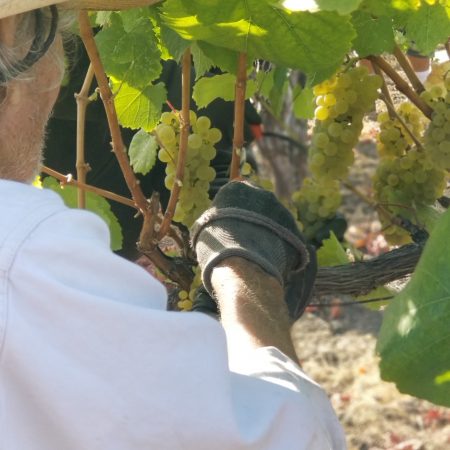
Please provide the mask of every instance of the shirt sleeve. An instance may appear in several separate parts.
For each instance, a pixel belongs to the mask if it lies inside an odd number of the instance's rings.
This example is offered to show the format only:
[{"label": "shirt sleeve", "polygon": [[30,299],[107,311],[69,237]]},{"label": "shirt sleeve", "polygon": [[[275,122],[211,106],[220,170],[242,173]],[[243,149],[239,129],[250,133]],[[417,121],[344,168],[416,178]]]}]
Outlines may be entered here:
[{"label": "shirt sleeve", "polygon": [[281,450],[286,449],[323,450],[345,448],[335,416],[323,391],[302,373],[298,366],[274,348],[260,349],[240,372],[229,370],[224,332],[216,321],[199,313],[177,313],[164,311],[166,296],[164,288],[141,268],[110,253],[106,226],[93,215],[78,211],[66,211],[50,217],[31,233],[18,252],[9,275],[7,329],[1,360],[1,393],[3,414],[0,447],[15,450],[93,450],[188,449],[197,450],[254,449]]}]

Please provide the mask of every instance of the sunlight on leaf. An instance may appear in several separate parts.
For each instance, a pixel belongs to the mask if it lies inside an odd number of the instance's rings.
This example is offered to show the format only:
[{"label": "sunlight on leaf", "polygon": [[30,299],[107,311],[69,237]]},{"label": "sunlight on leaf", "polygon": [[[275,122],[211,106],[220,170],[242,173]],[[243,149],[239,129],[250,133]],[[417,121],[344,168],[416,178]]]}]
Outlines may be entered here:
[{"label": "sunlight on leaf", "polygon": [[436,384],[441,385],[439,384],[450,383],[450,371],[448,371],[436,377],[435,380]]}]

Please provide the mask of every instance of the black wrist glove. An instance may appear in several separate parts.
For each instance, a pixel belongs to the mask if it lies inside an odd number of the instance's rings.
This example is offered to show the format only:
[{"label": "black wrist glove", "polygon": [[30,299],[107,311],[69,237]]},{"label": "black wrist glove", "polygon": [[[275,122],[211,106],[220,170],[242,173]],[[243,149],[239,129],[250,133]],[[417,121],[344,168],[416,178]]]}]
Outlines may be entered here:
[{"label": "black wrist glove", "polygon": [[213,202],[213,206],[198,219],[191,230],[192,243],[197,253],[197,258],[202,271],[203,284],[212,297],[211,273],[214,267],[223,260],[229,257],[238,256],[257,264],[268,273],[276,278],[284,287],[286,301],[290,315],[294,319],[300,317],[309,301],[314,283],[317,267],[314,250],[305,244],[304,239],[297,227],[295,220],[287,209],[278,201],[274,195],[247,182],[238,182],[234,181],[220,189]]},{"label": "black wrist glove", "polygon": [[217,319],[219,316],[219,312],[218,307],[216,302],[210,295],[203,285],[202,285],[196,289],[192,310],[192,311],[201,312],[209,315]]}]

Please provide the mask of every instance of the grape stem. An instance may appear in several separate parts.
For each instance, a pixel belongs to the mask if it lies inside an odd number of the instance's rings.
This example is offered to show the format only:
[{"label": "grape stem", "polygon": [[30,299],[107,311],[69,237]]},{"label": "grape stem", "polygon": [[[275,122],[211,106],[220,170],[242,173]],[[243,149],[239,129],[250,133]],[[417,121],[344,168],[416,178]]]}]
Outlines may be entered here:
[{"label": "grape stem", "polygon": [[188,139],[190,131],[190,110],[191,84],[190,80],[191,76],[191,52],[189,47],[184,53],[182,63],[182,106],[180,118],[180,138],[179,149],[175,180],[164,216],[158,235],[158,240],[161,240],[167,233],[174,215],[184,177],[188,144]]},{"label": "grape stem", "polygon": [[430,119],[433,111],[432,109],[409,85],[395,70],[388,62],[381,57],[372,55],[367,57],[373,64],[378,66],[395,84],[398,90],[404,94],[409,100],[419,108],[426,117]]},{"label": "grape stem", "polygon": [[425,91],[424,85],[421,82],[417,76],[411,64],[405,54],[401,50],[398,45],[395,45],[394,50],[394,54],[399,64],[402,68],[412,85],[415,91],[420,94]]},{"label": "grape stem", "polygon": [[[75,94],[75,97],[77,105],[77,124],[76,147],[76,160],[77,178],[81,184],[86,184],[86,176],[90,168],[85,159],[85,137],[86,115],[87,108],[92,101],[88,94],[94,78],[94,70],[92,64],[90,64],[88,69],[80,92]],[[86,197],[85,192],[82,188],[78,187],[77,194],[78,208],[85,209],[86,205]]]},{"label": "grape stem", "polygon": [[380,96],[381,100],[385,103],[388,109],[389,113],[391,117],[394,116],[400,123],[404,129],[408,134],[414,142],[418,149],[422,151],[424,151],[425,150],[422,144],[407,125],[400,115],[399,115],[395,109],[395,108],[390,99],[386,98],[384,91]]},{"label": "grape stem", "polygon": [[50,168],[45,166],[41,167],[41,172],[42,172],[55,178],[59,180],[63,186],[68,185],[76,187],[81,190],[94,193],[108,199],[130,207],[136,209],[136,205],[132,200],[109,191],[90,185],[75,179],[69,174],[65,175]]},{"label": "grape stem", "polygon": [[393,214],[382,205],[374,201],[361,191],[350,183],[346,181],[342,181],[342,185],[344,186],[356,195],[362,200],[370,206],[380,213],[385,215],[390,219],[392,224],[399,225],[401,220]]},{"label": "grape stem", "polygon": [[231,165],[230,170],[230,179],[232,180],[238,178],[240,174],[241,151],[244,146],[244,131],[245,109],[246,85],[247,75],[246,71],[247,67],[247,54],[242,52],[238,57],[238,65],[235,89],[234,126],[233,148]]},{"label": "grape stem", "polygon": [[[390,93],[388,87],[386,83],[385,77],[383,73],[377,65],[372,64],[373,69],[376,74],[381,77],[381,78],[383,82],[381,88],[382,95],[392,104],[392,101]],[[396,116],[392,113],[391,109],[388,108],[388,113],[391,120],[395,118]]]}]

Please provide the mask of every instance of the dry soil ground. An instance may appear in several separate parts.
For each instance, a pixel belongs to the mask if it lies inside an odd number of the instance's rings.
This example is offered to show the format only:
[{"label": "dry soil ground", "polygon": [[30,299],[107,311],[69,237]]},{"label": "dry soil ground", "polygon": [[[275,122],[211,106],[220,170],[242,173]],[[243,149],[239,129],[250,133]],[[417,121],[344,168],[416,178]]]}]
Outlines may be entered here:
[{"label": "dry soil ground", "polygon": [[[322,308],[305,314],[294,326],[293,335],[304,370],[326,389],[345,429],[349,450],[441,450],[450,449],[450,409],[445,408],[399,393],[394,384],[385,382],[380,379],[375,348],[377,334],[382,318],[382,311],[371,311],[361,305],[346,307],[336,305],[330,308]],[[374,211],[349,192],[345,195],[344,210],[350,222],[347,238],[356,245],[362,246],[370,253],[375,254],[388,249],[379,231],[380,227]],[[369,123],[365,130],[365,137],[357,150],[357,163],[351,177],[361,190],[369,190],[368,179],[376,163],[376,154],[373,139],[373,125]],[[338,304],[345,299],[337,298],[330,301]]]}]

